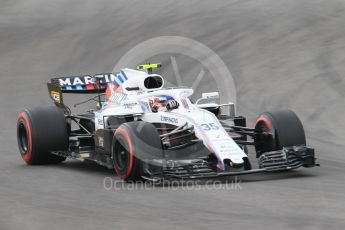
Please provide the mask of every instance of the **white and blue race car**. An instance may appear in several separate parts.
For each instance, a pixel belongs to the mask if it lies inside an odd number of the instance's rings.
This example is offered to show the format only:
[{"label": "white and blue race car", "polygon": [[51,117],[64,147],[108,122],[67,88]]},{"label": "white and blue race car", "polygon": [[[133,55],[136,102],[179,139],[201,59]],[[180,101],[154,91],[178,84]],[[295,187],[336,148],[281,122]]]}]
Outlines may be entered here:
[{"label": "white and blue race car", "polygon": [[[189,88],[166,88],[162,76],[152,73],[153,69],[160,67],[160,64],[138,65],[136,70],[126,68],[115,74],[102,74],[94,76],[81,76],[54,78],[48,84],[49,93],[55,104],[54,106],[23,110],[18,116],[17,135],[20,153],[25,162],[30,165],[63,162],[67,157],[85,161],[92,161],[115,170],[117,175],[125,181],[175,179],[184,179],[207,178],[264,172],[291,170],[300,167],[311,167],[316,165],[313,149],[306,146],[306,140],[303,126],[294,112],[287,110],[261,113],[254,128],[246,128],[246,119],[241,116],[235,116],[234,103],[220,104],[211,101],[220,96],[217,92],[206,93],[194,104],[189,98],[194,92]],[[97,101],[97,110],[77,115],[73,114],[63,101],[63,93],[96,94],[92,99]],[[255,147],[257,161],[254,165],[248,156],[248,145]]]}]

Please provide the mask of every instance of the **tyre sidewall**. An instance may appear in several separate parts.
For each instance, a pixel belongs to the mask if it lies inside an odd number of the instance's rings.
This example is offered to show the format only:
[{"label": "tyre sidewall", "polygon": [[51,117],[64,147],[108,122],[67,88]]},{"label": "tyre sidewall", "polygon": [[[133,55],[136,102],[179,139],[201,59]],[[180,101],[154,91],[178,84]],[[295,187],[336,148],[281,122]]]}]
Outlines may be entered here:
[{"label": "tyre sidewall", "polygon": [[[141,175],[144,175],[143,165],[149,160],[155,158],[161,158],[163,154],[160,138],[158,132],[155,127],[151,124],[146,122],[140,121],[135,122],[130,122],[122,124],[116,131],[113,138],[113,145],[118,140],[117,137],[120,136],[122,140],[126,140],[127,151],[129,152],[130,156],[130,160],[128,170],[124,171],[119,170],[115,162],[114,164],[114,168],[116,172],[121,179],[128,180],[140,180]],[[115,145],[112,148],[113,151],[112,156],[114,161],[114,151]]]},{"label": "tyre sidewall", "polygon": [[[29,149],[26,154],[22,154],[23,160],[28,164],[35,164],[58,163],[66,159],[63,157],[54,155],[49,152],[52,151],[63,151],[68,150],[68,132],[66,120],[62,110],[56,107],[40,107],[33,109],[27,109],[20,113],[18,120],[18,125],[24,121],[29,141]],[[17,131],[18,145],[19,143],[19,132]],[[20,151],[22,150],[19,145]]]}]

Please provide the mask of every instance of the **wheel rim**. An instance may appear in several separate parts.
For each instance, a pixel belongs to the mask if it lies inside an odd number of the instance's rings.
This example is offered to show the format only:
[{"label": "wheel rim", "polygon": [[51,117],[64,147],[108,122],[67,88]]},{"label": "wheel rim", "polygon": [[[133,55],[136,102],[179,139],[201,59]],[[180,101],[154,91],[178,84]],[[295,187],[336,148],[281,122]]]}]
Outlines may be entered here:
[{"label": "wheel rim", "polygon": [[28,152],[29,146],[29,141],[27,131],[25,124],[21,121],[18,126],[18,140],[19,144],[20,152],[22,156],[26,154]]},{"label": "wheel rim", "polygon": [[123,172],[126,171],[129,163],[129,152],[126,147],[124,147],[122,143],[119,140],[116,144],[117,147],[115,149],[115,158],[114,156],[115,163],[119,171]]},{"label": "wheel rim", "polygon": [[266,130],[272,133],[272,136],[270,137],[262,137],[256,138],[255,143],[255,147],[257,154],[257,156],[261,155],[262,153],[276,150],[275,137],[274,131],[274,127],[272,125],[266,118],[261,120],[260,118],[259,118],[255,126],[255,129],[260,130]]},{"label": "wheel rim", "polygon": [[123,128],[119,127],[116,131],[114,135],[114,139],[113,143],[112,152],[113,163],[114,169],[116,173],[121,179],[126,180],[131,177],[132,173],[133,165],[134,158],[133,160],[133,151],[132,142],[130,137],[128,131]]}]

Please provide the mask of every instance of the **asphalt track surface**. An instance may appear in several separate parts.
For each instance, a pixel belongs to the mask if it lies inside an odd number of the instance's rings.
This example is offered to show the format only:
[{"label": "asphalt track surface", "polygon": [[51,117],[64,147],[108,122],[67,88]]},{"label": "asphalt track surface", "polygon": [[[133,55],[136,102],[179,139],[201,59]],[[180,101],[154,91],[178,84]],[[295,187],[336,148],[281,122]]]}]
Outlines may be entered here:
[{"label": "asphalt track surface", "polygon": [[[0,0],[0,109],[1,113],[0,132],[0,229],[203,229],[342,229],[345,225],[345,158],[344,154],[345,124],[344,120],[345,102],[345,2],[340,0],[323,1],[319,0],[187,1],[84,1]],[[283,107],[295,110],[303,121],[308,138],[308,143],[316,149],[321,167],[280,174],[241,176],[241,189],[234,190],[217,188],[186,191],[183,187],[173,188],[138,189],[133,191],[124,189],[108,191],[103,187],[103,178],[113,176],[112,171],[90,164],[68,161],[60,165],[31,167],[24,164],[17,150],[15,127],[17,115],[23,107],[32,107],[49,103],[45,82],[51,77],[84,73],[95,73],[111,71],[118,59],[132,47],[147,39],[162,35],[181,36],[194,39],[206,45],[216,52],[230,69],[236,83],[239,112],[249,117],[250,125],[261,111]],[[192,67],[179,63],[181,73]]]}]

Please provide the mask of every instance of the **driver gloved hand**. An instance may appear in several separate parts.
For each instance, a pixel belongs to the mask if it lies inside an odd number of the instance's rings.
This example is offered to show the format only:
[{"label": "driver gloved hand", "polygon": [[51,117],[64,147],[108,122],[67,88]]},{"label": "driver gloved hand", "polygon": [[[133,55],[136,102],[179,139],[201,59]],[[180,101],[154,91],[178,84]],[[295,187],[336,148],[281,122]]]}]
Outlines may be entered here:
[{"label": "driver gloved hand", "polygon": [[170,100],[172,101],[169,101],[166,107],[169,111],[170,110],[177,109],[179,107],[179,103],[175,100]]}]

